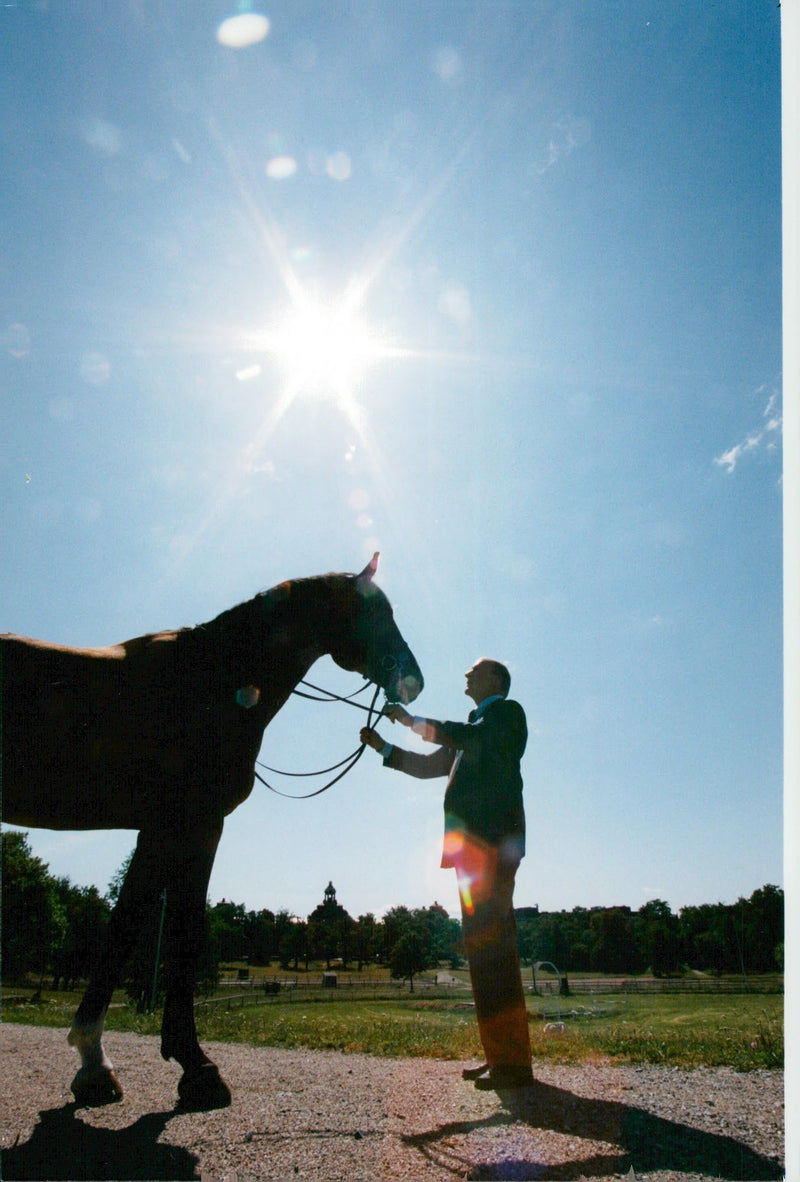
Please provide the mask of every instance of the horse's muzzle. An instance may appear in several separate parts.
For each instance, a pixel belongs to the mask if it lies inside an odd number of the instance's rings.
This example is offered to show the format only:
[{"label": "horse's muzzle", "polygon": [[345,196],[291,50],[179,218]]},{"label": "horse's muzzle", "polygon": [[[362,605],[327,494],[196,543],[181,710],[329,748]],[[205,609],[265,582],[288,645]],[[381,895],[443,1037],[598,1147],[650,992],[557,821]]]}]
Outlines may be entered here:
[{"label": "horse's muzzle", "polygon": [[408,704],[415,700],[419,695],[423,687],[423,681],[421,675],[417,677],[411,674],[408,674],[399,679],[396,689],[396,695],[393,700]]},{"label": "horse's muzzle", "polygon": [[413,657],[408,653],[405,659],[398,662],[391,677],[384,686],[387,698],[390,701],[407,704],[415,700],[422,690],[424,683],[422,674]]}]

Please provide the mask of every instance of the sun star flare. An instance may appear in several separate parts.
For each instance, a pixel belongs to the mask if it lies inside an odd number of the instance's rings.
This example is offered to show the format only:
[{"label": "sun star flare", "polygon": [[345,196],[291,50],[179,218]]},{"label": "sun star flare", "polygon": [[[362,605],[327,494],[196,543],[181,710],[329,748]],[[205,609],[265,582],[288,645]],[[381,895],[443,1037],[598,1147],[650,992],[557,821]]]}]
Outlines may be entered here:
[{"label": "sun star flare", "polygon": [[349,307],[346,301],[329,303],[305,298],[294,305],[288,313],[260,335],[256,347],[274,358],[283,372],[287,384],[293,394],[311,397],[330,397],[341,403],[349,403],[360,381],[371,367],[395,352],[381,335],[370,328],[357,312]]}]

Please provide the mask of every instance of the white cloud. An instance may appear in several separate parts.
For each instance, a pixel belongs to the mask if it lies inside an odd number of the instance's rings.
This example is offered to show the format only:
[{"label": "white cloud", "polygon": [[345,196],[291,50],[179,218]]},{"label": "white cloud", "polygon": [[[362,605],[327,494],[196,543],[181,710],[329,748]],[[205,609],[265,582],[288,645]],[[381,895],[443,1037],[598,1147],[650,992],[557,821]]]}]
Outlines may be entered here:
[{"label": "white cloud", "polygon": [[749,452],[763,448],[767,450],[775,449],[782,427],[782,415],[774,413],[778,399],[778,394],[771,394],[762,417],[767,420],[761,429],[752,431],[740,442],[714,458],[714,464],[725,468],[728,473],[733,473],[740,459]]}]

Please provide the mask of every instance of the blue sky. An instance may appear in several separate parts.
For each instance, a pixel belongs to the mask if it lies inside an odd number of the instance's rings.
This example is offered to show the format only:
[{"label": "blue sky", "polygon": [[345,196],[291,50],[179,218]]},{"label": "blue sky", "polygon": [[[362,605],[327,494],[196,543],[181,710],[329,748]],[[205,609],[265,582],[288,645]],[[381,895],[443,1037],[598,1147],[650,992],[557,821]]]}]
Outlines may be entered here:
[{"label": "blue sky", "polygon": [[[427,678],[418,710],[435,717],[464,717],[463,673],[480,654],[507,660],[531,730],[524,766],[530,849],[518,877],[517,904],[552,908],[730,901],[782,876],[780,10],[776,4],[581,2],[272,3],[258,10],[270,21],[263,39],[234,49],[219,26],[238,11],[225,3],[6,4],[0,17],[3,183],[1,190],[2,629],[78,646],[116,642],[148,631],[199,623],[285,578],[360,567],[379,548],[382,585]],[[314,801],[287,801],[259,787],[228,821],[211,882],[210,896],[308,915],[331,879],[350,914],[457,901],[451,873],[439,870],[442,784],[400,778],[368,751],[351,775]],[[265,733],[264,761],[298,771],[326,765],[356,747],[360,716],[344,707],[293,701]],[[32,849],[57,873],[104,888],[133,843],[133,834],[31,834]],[[323,660],[312,679],[349,691],[354,682]]]}]

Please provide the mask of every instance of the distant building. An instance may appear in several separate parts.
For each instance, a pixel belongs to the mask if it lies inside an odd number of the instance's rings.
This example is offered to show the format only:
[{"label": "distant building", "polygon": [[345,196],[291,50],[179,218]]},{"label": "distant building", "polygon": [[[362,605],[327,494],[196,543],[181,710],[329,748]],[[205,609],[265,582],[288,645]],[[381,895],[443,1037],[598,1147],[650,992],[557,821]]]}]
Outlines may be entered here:
[{"label": "distant building", "polygon": [[355,922],[337,900],[335,887],[330,881],[324,892],[323,900],[308,917],[307,930],[313,957],[326,960],[329,969],[334,958],[341,961],[344,967],[350,957],[351,935],[355,927]]}]

